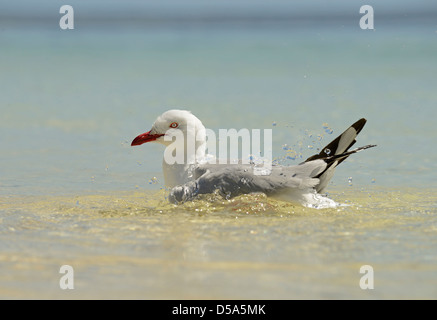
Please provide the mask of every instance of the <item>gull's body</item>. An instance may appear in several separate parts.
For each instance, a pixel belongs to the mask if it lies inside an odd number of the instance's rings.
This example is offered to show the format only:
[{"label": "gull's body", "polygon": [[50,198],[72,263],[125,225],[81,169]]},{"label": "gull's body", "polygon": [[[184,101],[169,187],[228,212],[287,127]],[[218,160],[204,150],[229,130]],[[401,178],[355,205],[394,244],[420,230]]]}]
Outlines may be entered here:
[{"label": "gull's body", "polygon": [[[205,163],[206,153],[206,130],[201,121],[187,110],[169,110],[161,115],[154,123],[151,130],[133,139],[132,145],[139,145],[146,142],[158,142],[168,147],[173,141],[166,136],[171,136],[177,129],[184,139],[180,140],[180,147],[185,151],[183,164],[168,164],[164,156],[163,163],[163,170],[166,187],[171,188],[169,198],[171,202],[178,203],[194,199],[197,195],[211,193],[217,190],[226,198],[230,198],[242,194],[261,192],[268,196],[292,202],[296,202],[305,206],[318,208],[335,207],[337,203],[321,194],[333,176],[336,167],[350,155],[373,146],[369,145],[349,151],[350,147],[356,142],[355,138],[366,123],[366,119],[360,119],[318,153],[300,164],[292,166],[272,166],[270,175],[254,175],[254,164],[217,164]],[[194,141],[190,146],[186,141]]]}]

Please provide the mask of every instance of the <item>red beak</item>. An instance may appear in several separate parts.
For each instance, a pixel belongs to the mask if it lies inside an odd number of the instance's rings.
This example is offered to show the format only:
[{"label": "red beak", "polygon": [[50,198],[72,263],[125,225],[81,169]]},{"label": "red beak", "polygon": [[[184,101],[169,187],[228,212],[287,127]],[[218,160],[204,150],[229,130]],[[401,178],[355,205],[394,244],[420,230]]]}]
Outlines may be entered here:
[{"label": "red beak", "polygon": [[132,141],[131,146],[135,146],[140,145],[144,143],[154,141],[160,137],[164,135],[165,134],[150,134],[150,131],[147,132],[139,135]]}]

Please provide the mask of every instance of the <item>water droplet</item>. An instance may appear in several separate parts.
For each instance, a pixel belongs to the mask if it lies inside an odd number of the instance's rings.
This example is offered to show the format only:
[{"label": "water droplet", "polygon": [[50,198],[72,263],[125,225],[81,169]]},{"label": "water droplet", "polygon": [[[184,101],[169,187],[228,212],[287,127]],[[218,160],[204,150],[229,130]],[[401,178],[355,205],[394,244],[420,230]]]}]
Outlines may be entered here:
[{"label": "water droplet", "polygon": [[288,145],[287,144],[283,144],[285,145],[282,145],[282,149],[285,150],[289,150],[290,149]]},{"label": "water droplet", "polygon": [[157,184],[158,183],[158,179],[156,177],[152,177],[149,181],[148,183],[151,184]]},{"label": "water droplet", "polygon": [[350,177],[349,176],[348,181],[349,186],[352,186],[352,177]]},{"label": "water droplet", "polygon": [[371,183],[375,183],[376,181],[376,179],[374,178],[372,178]]},{"label": "water droplet", "polygon": [[326,133],[331,134],[333,133],[333,129],[331,129],[328,123],[323,123],[322,126]]},{"label": "water droplet", "polygon": [[276,126],[277,124],[278,123],[274,122],[273,121],[272,126]]},{"label": "water droplet", "polygon": [[295,160],[297,156],[297,153],[293,150],[289,149],[289,150],[286,155],[286,159]]},{"label": "water droplet", "polygon": [[309,145],[308,144],[308,149],[313,149],[314,147],[315,146]]}]

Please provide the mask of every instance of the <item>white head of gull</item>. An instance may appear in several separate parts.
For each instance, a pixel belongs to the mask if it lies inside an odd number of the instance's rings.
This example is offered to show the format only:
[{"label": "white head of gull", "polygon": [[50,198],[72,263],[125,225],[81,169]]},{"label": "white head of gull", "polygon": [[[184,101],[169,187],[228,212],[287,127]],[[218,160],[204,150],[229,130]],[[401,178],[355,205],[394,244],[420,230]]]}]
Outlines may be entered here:
[{"label": "white head of gull", "polygon": [[[132,146],[140,145],[147,142],[155,142],[160,143],[168,147],[172,144],[172,149],[165,149],[170,153],[174,150],[183,150],[184,159],[178,163],[169,164],[164,155],[162,163],[164,178],[166,187],[171,188],[186,183],[192,179],[192,166],[199,163],[204,159],[206,150],[206,129],[200,120],[190,112],[185,110],[170,110],[165,112],[157,118],[152,126],[151,130],[136,137],[132,142]],[[183,135],[183,139],[172,139],[172,137],[179,135]],[[190,147],[189,143],[195,144]]]}]

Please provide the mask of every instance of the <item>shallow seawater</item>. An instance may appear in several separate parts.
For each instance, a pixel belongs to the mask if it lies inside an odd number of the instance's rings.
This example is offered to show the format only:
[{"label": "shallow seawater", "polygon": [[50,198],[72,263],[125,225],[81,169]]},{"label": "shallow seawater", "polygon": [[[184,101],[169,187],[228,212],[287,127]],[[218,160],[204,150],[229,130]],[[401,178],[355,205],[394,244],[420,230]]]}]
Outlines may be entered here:
[{"label": "shallow seawater", "polygon": [[[2,268],[0,298],[47,298],[222,299],[265,299],[324,298],[347,299],[437,298],[437,221],[436,190],[371,188],[366,190],[353,187],[347,189],[334,189],[328,196],[346,205],[335,209],[315,210],[270,199],[262,195],[249,195],[226,200],[214,195],[179,206],[167,203],[163,189],[158,192],[121,192],[67,196],[0,197],[0,264]],[[66,264],[74,268],[74,290],[61,290],[59,267]],[[362,290],[359,285],[362,265],[371,265],[374,271],[374,290]]]}]

